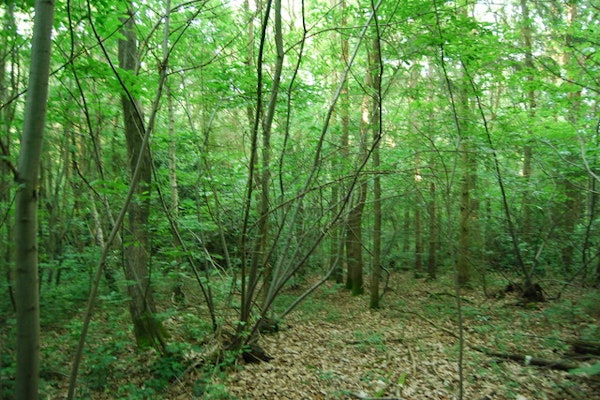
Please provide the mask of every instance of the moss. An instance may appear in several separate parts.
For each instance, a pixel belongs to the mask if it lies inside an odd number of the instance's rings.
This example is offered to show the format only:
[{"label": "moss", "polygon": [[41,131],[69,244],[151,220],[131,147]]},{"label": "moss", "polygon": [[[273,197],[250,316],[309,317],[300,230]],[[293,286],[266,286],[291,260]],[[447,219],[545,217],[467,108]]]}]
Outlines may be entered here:
[{"label": "moss", "polygon": [[167,332],[160,321],[155,318],[150,312],[144,312],[143,314],[133,320],[135,340],[138,348],[143,350],[146,349],[153,348],[161,353],[165,353],[165,340],[168,336]]}]

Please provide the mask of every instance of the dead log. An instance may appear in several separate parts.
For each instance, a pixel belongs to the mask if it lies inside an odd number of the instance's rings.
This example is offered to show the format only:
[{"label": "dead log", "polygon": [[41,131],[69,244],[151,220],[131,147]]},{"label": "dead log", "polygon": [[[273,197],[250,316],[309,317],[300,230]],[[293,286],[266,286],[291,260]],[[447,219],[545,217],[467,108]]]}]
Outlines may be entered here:
[{"label": "dead log", "polygon": [[[579,368],[579,364],[569,360],[551,360],[524,355],[497,352],[486,348],[467,344],[468,347],[474,350],[487,355],[490,356],[499,358],[518,362],[524,365],[531,365],[564,371],[568,371],[572,369]],[[445,328],[439,326],[432,321],[417,313],[408,311],[404,312],[413,314],[439,329],[458,339],[458,335],[454,332]]]},{"label": "dead log", "polygon": [[579,367],[580,365],[569,360],[552,360],[519,354],[503,353],[498,352],[478,346],[472,346],[473,349],[489,356],[512,361],[518,362],[526,366],[530,365],[548,368],[557,370],[568,371]]},{"label": "dead log", "polygon": [[570,345],[572,351],[577,354],[590,355],[600,355],[600,342],[591,340],[577,339],[573,340],[566,341]]}]

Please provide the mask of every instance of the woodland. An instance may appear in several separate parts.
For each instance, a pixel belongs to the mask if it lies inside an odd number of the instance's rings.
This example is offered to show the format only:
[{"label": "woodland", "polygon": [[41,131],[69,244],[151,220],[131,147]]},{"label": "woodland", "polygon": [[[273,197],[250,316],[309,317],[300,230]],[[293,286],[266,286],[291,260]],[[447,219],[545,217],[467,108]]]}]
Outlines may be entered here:
[{"label": "woodland", "polygon": [[600,63],[600,6],[586,0],[97,0],[3,0],[0,9],[0,399],[516,399],[600,399]]}]

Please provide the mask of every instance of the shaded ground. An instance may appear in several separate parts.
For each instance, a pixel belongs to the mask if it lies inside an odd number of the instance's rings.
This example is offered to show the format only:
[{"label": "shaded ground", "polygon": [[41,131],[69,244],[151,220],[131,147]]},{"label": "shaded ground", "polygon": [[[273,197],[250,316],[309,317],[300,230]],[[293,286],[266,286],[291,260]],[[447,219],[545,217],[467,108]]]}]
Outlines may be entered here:
[{"label": "shaded ground", "polygon": [[[353,398],[458,399],[459,384],[458,347],[455,297],[447,289],[448,285],[414,282],[406,284],[398,284],[393,292],[385,293],[383,309],[376,311],[367,311],[367,297],[352,297],[345,292],[329,289],[313,298],[285,322],[280,332],[263,336],[260,342],[274,359],[270,363],[248,364],[230,373],[227,379],[221,381],[227,392],[239,399],[322,399]],[[499,360],[472,350],[468,346],[484,346],[493,350],[559,360],[568,349],[565,340],[598,332],[597,292],[593,296],[520,307],[512,297],[491,301],[477,292],[467,293],[463,300],[465,350],[463,364],[464,399],[600,399],[600,382],[591,378],[575,376],[567,372],[522,365],[514,362]],[[184,390],[177,395],[183,399],[191,394]],[[191,374],[184,382],[195,379]]]},{"label": "shaded ground", "polygon": [[[385,293],[380,311],[369,311],[367,296],[353,297],[341,288],[329,284],[319,290],[281,323],[279,332],[262,336],[259,343],[274,359],[269,363],[246,364],[231,353],[221,353],[220,368],[209,366],[205,359],[220,342],[206,339],[210,330],[201,299],[188,290],[187,305],[174,307],[165,291],[161,299],[165,325],[171,334],[172,357],[158,358],[155,352],[138,353],[134,350],[128,315],[122,298],[101,297],[90,331],[78,382],[77,399],[328,399],[387,398],[413,400],[458,398],[459,386],[457,305],[451,281],[425,282],[408,275],[394,275],[390,291]],[[578,338],[600,340],[600,293],[593,289],[571,287],[559,300],[521,306],[512,294],[500,299],[487,299],[479,289],[464,293],[461,304],[464,323],[463,383],[465,400],[515,400],[600,399],[599,377],[579,376],[563,371],[524,365],[483,354],[473,348],[482,347],[498,352],[556,360],[568,359],[568,340]],[[74,347],[80,331],[81,315],[74,315],[66,320],[57,320],[55,312],[47,317],[56,324],[45,326],[42,343],[42,399],[65,399]],[[0,381],[1,394],[10,393],[13,376],[9,353],[3,352]],[[11,325],[5,325],[0,336],[2,346],[10,346],[13,340]],[[278,308],[288,305],[301,292],[287,292],[282,295]],[[558,291],[547,282],[541,282],[550,295]],[[576,360],[581,365],[594,365],[598,359]],[[505,285],[498,280],[497,289]],[[223,295],[229,286],[224,284]]]}]

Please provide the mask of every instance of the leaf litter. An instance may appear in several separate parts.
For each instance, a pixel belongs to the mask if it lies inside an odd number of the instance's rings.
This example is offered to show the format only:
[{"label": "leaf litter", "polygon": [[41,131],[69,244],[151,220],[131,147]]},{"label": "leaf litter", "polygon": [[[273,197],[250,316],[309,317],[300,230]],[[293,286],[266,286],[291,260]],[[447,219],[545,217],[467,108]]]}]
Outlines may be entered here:
[{"label": "leaf litter", "polygon": [[[397,273],[390,291],[385,293],[380,310],[368,310],[368,296],[352,296],[335,284],[327,283],[282,321],[278,332],[259,336],[259,344],[273,359],[269,362],[254,364],[228,360],[224,372],[206,366],[206,350],[220,343],[210,340],[188,354],[187,367],[165,389],[142,398],[152,399],[360,399],[448,400],[459,398],[459,350],[456,296],[447,289],[453,285],[450,281],[428,282]],[[464,291],[461,295],[464,347],[462,368],[464,399],[473,400],[583,400],[600,399],[600,380],[595,376],[578,375],[549,368],[542,368],[485,354],[475,349],[483,348],[502,353],[561,360],[569,357],[567,341],[583,337],[599,340],[600,328],[599,292],[588,288],[571,288],[558,300],[518,307],[515,298],[489,299],[477,290]],[[155,354],[135,352],[132,346],[122,346],[112,355],[105,352],[115,347],[98,340],[88,354],[95,357],[95,377],[107,380],[97,384],[102,390],[88,391],[84,398],[102,399],[135,398],[152,380],[152,370],[157,368]],[[168,322],[172,342],[186,343],[194,326],[177,312]],[[64,398],[67,382],[65,376],[51,383],[56,397],[49,392],[47,398]],[[574,361],[583,367],[595,364],[598,359]],[[108,314],[98,317],[104,321],[97,327],[110,327]],[[288,292],[287,300],[294,299],[298,292]],[[106,368],[106,377],[98,374],[98,368]],[[119,343],[132,342],[126,338],[120,338]],[[69,371],[67,364],[59,370]]]},{"label": "leaf litter", "polygon": [[[367,310],[366,296],[353,297],[341,289],[333,294],[317,295],[310,303],[287,318],[279,332],[262,336],[259,341],[273,360],[267,363],[248,364],[228,374],[224,383],[230,394],[240,399],[337,399],[368,398],[407,399],[457,399],[459,393],[458,336],[455,295],[437,296],[433,292],[446,293],[442,284],[414,280],[410,286],[404,283],[384,296],[381,310]],[[552,321],[553,314],[546,311],[553,303],[539,303],[532,309],[523,309],[514,305],[514,299],[491,300],[474,291],[463,294],[464,339],[463,380],[463,399],[515,399],[524,400],[589,399],[600,398],[600,384],[596,379],[573,376],[564,371],[523,365],[514,361],[497,359],[472,349],[477,346],[538,357],[562,358],[561,349],[546,346],[548,342],[561,343],[580,334],[576,324],[564,325],[564,320]]]}]

